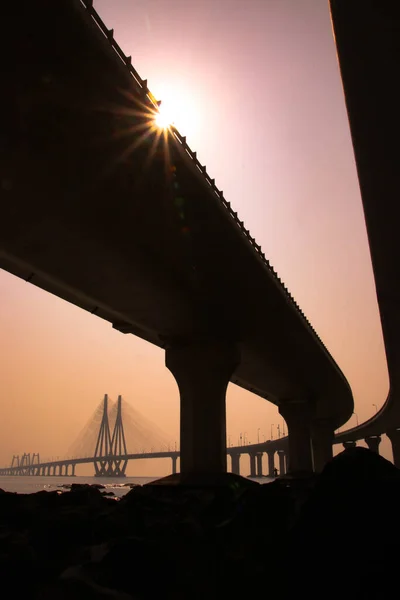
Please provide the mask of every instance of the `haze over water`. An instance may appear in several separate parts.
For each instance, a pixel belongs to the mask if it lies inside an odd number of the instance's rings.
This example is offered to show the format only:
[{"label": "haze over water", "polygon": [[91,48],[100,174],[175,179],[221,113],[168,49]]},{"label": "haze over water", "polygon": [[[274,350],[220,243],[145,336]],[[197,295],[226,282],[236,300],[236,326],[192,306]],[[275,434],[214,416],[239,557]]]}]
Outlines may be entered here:
[{"label": "haze over water", "polygon": [[[94,5],[118,42],[157,98],[178,98],[182,123],[175,122],[191,146],[259,244],[349,380],[355,399],[355,413],[349,427],[370,417],[383,404],[389,387],[362,207],[327,4],[318,0],[201,0],[141,1],[99,0]],[[164,352],[139,339],[113,330],[111,325],[0,270],[0,379],[2,383],[2,418],[0,428],[0,465],[9,464],[13,454],[40,452],[41,456],[63,456],[106,392],[115,400],[119,394],[166,432],[172,443],[179,439],[179,401],[176,383],[164,364]],[[228,391],[227,412],[229,443],[237,444],[241,436],[252,443],[277,436],[284,426],[275,406],[230,384]],[[138,475],[159,476],[170,472],[170,461],[140,461],[134,465]],[[386,438],[381,444],[382,454],[392,458]],[[243,472],[248,473],[247,458],[242,460]]]}]

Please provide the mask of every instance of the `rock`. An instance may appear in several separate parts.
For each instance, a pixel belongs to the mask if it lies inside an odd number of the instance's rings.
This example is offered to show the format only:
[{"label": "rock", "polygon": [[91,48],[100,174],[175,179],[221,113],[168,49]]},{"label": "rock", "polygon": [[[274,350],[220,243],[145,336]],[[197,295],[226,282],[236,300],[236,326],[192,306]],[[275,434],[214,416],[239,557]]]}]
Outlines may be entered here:
[{"label": "rock", "polygon": [[46,586],[42,592],[40,597],[44,600],[51,600],[55,599],[68,600],[135,600],[134,597],[118,590],[103,587],[94,582],[82,567],[71,567],[65,570],[58,581],[50,586]]},{"label": "rock", "polygon": [[86,484],[72,483],[70,487],[71,491],[75,492],[80,491],[91,489],[96,490],[104,489],[105,487],[104,485],[100,484]]},{"label": "rock", "polygon": [[318,483],[319,487],[326,484],[340,482],[341,484],[346,483],[353,483],[363,481],[369,481],[395,478],[400,479],[400,471],[390,462],[383,457],[363,447],[347,448],[331,460],[325,467],[318,479]]},{"label": "rock", "polygon": [[[397,569],[395,548],[400,535],[400,517],[398,507],[400,503],[400,471],[378,454],[363,448],[351,448],[334,457],[317,479],[315,486],[304,504],[288,538],[286,561],[293,565],[291,593],[299,595],[303,592],[310,598],[308,584],[301,588],[298,583],[311,563],[321,581],[327,581],[332,573],[332,564],[335,564],[335,577],[346,582],[346,594],[350,597],[390,597],[389,588],[395,584]],[[368,573],[368,577],[354,577],[355,572]],[[307,540],[307,553],[303,553],[305,540]]]},{"label": "rock", "polygon": [[[333,576],[340,582],[346,581],[346,594],[354,598],[389,597],[389,587],[396,585],[397,563],[397,541],[400,536],[400,484],[399,471],[380,457],[362,449],[351,449],[334,458],[319,477],[306,479],[282,479],[263,485],[233,476],[221,476],[205,482],[198,479],[174,486],[166,482],[144,486],[136,485],[120,500],[101,485],[72,484],[70,492],[40,492],[28,495],[0,493],[0,575],[13,581],[13,594],[17,597],[70,600],[112,598],[117,600],[162,598],[177,600],[214,598],[218,589],[231,598],[256,597],[260,581],[267,582],[268,590],[283,599],[294,597],[318,598]],[[368,577],[354,577],[355,573],[368,573]]]},{"label": "rock", "polygon": [[99,488],[84,484],[72,484],[71,487],[70,492],[63,494],[63,505],[73,505],[77,506],[81,505],[83,506],[88,504],[93,505],[99,504],[103,500],[103,496]]}]

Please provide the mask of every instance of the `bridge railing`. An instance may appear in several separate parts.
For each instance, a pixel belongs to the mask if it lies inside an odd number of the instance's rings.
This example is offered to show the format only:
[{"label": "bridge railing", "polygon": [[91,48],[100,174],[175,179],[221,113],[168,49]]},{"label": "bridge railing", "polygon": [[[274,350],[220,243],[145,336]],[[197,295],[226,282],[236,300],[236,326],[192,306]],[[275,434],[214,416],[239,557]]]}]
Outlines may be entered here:
[{"label": "bridge railing", "polygon": [[[180,143],[186,153],[193,162],[198,171],[202,174],[214,194],[227,210],[230,216],[250,243],[255,252],[273,276],[280,288],[284,293],[300,315],[309,329],[315,337],[321,346],[325,349],[325,346],[317,333],[299,306],[266,257],[260,246],[251,235],[248,229],[244,226],[244,222],[239,219],[237,212],[234,212],[229,202],[224,198],[223,193],[215,184],[215,180],[210,177],[206,170],[206,166],[201,165],[195,152],[191,150],[186,141],[186,137],[181,135],[175,127],[171,126],[170,130],[175,139]],[[113,29],[108,29],[96,11],[93,7],[93,0],[79,0],[81,4],[87,11],[96,25],[103,35],[108,41],[116,54],[126,67],[137,85],[141,94],[150,106],[151,110],[158,111],[158,105],[154,96],[147,87],[147,80],[143,80],[133,66],[131,56],[126,56],[114,38]]]}]

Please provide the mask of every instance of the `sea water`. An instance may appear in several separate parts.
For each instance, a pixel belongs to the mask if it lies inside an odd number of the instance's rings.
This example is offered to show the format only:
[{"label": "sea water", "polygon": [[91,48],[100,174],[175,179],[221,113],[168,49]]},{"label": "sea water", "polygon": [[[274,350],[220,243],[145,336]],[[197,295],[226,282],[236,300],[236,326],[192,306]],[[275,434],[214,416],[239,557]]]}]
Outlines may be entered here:
[{"label": "sea water", "polygon": [[[120,497],[130,491],[130,484],[144,485],[159,478],[157,477],[133,477],[117,478],[78,476],[49,476],[45,477],[41,476],[0,476],[0,488],[5,491],[26,494],[33,493],[44,490],[47,491],[67,491],[68,487],[73,483],[84,484],[100,484],[105,486],[107,492],[113,492],[114,496]],[[273,480],[273,478],[263,477],[254,479],[259,483],[267,483]]]}]

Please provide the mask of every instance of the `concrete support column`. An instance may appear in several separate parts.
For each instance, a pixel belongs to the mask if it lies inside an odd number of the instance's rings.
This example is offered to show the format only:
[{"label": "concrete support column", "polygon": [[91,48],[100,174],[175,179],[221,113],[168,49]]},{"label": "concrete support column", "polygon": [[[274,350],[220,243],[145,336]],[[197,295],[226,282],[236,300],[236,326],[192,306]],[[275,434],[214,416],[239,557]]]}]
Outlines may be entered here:
[{"label": "concrete support column", "polygon": [[379,454],[379,446],[381,442],[381,438],[378,434],[377,436],[370,436],[365,438],[365,441],[369,449],[374,452],[378,454]]},{"label": "concrete support column", "polygon": [[347,449],[356,447],[356,441],[346,441],[342,443],[344,444],[343,445],[344,449]]},{"label": "concrete support column", "polygon": [[173,347],[166,349],[166,365],[176,379],[180,393],[180,440],[181,474],[185,476],[195,474],[214,474],[226,472],[227,465],[226,444],[226,409],[225,405],[226,389],[231,376],[239,362],[239,354],[235,346],[213,341]]},{"label": "concrete support column", "polygon": [[250,461],[250,477],[255,477],[256,475],[256,454],[254,453],[249,453]]},{"label": "concrete support column", "polygon": [[315,422],[312,426],[311,436],[312,436],[313,463],[314,471],[318,473],[322,471],[325,466],[333,457],[334,426],[327,422]]},{"label": "concrete support column", "polygon": [[274,459],[275,451],[269,451],[267,452],[268,458],[268,476],[270,477],[274,477],[274,467],[275,469]]},{"label": "concrete support column", "polygon": [[74,464],[72,464],[72,471],[71,476],[75,476],[75,469],[76,465]]},{"label": "concrete support column", "polygon": [[171,457],[172,461],[172,474],[176,474],[177,472],[177,456],[173,456]]},{"label": "concrete support column", "polygon": [[262,461],[263,455],[262,453],[258,453],[256,456],[257,465],[256,463],[257,470],[256,468],[256,474],[258,477],[262,477],[263,475]]},{"label": "concrete support column", "polygon": [[312,473],[313,469],[313,465],[311,439],[311,406],[309,402],[305,401],[287,401],[279,406],[279,411],[287,423],[288,431],[289,459],[288,472],[293,473]]},{"label": "concrete support column", "polygon": [[240,457],[241,457],[240,453],[233,453],[231,454],[232,466],[232,473],[239,475],[240,475]]},{"label": "concrete support column", "polygon": [[386,432],[386,434],[389,438],[391,442],[392,446],[393,458],[393,462],[396,467],[400,468],[400,429],[393,429]]},{"label": "concrete support column", "polygon": [[278,450],[277,453],[278,453],[279,463],[279,473],[280,475],[284,475],[285,473],[285,451],[283,450]]}]

